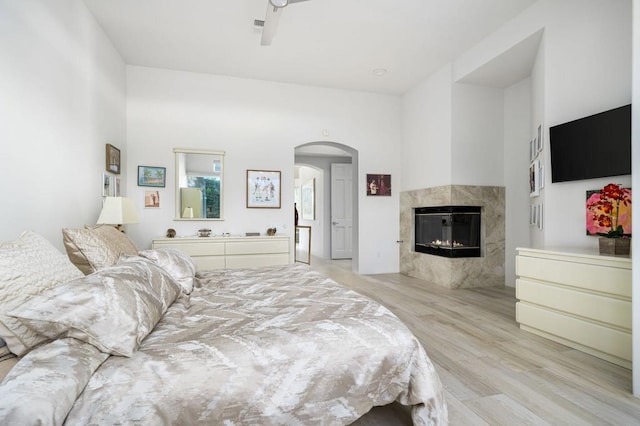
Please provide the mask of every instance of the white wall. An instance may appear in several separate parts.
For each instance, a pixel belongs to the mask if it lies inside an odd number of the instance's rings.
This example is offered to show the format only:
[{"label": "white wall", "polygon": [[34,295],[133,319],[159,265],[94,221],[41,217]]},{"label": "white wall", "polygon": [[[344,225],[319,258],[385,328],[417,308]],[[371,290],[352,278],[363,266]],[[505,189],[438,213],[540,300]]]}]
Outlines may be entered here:
[{"label": "white wall", "polygon": [[504,109],[503,104],[503,91],[496,88],[459,83],[455,83],[453,87],[452,120],[452,149],[451,184],[458,185],[504,186],[503,143],[504,139],[503,130]]},{"label": "white wall", "polygon": [[406,191],[451,184],[452,176],[451,166],[452,158],[451,136],[452,108],[452,67],[448,65],[425,80],[419,85],[406,92],[402,98],[402,175],[400,191]]},{"label": "white wall", "polygon": [[[197,229],[205,225],[217,232],[243,233],[249,231],[265,232],[267,228],[275,224],[280,232],[292,235],[293,219],[289,206],[293,206],[294,162],[294,148],[299,145],[320,140],[340,143],[356,149],[359,155],[359,179],[364,183],[365,173],[389,173],[397,177],[400,173],[399,147],[401,138],[399,97],[340,90],[335,90],[227,77],[129,66],[127,70],[127,133],[129,145],[128,171],[135,176],[138,165],[167,167],[167,188],[160,191],[161,209],[141,209],[141,224],[129,225],[129,233],[140,247],[148,247],[154,237],[162,236],[170,226],[183,235],[193,235]],[[173,221],[174,192],[173,147],[203,148],[226,151],[224,178],[224,221],[212,222]],[[362,182],[358,193],[360,208],[359,226],[360,230],[358,271],[362,273],[393,272],[398,271],[398,199],[394,198],[375,205],[377,217],[389,227],[380,233],[378,220],[370,220],[365,201],[365,188]],[[278,170],[282,172],[282,209],[246,209],[245,175],[247,169]],[[131,180],[127,189],[140,207],[143,203],[144,189]],[[326,129],[330,136],[322,135]]]},{"label": "white wall", "polygon": [[[632,127],[632,169],[633,176],[632,183],[632,187],[640,188],[640,175],[639,171],[640,165],[640,143],[640,0],[634,0],[633,5],[633,86]],[[636,255],[633,261],[633,287],[632,298],[634,302],[633,311],[632,328],[637,331],[633,333],[633,364],[636,366],[640,365],[640,333],[636,332],[640,329],[640,278],[640,256]],[[640,368],[633,368],[633,394],[640,397]],[[640,239],[636,238],[631,240],[633,245],[632,250],[636,253],[640,253]],[[632,217],[633,222],[632,227],[636,229],[640,229],[640,215],[636,214]]]},{"label": "white wall", "polygon": [[0,152],[0,196],[3,206],[0,210],[0,240],[15,239],[23,230],[31,229],[41,234],[63,251],[61,228],[95,224],[101,208],[101,180],[105,167],[105,143],[111,143],[122,150],[123,160],[127,158],[125,124],[125,67],[121,58],[81,1],[65,0],[31,1],[14,1],[0,0],[0,107],[2,148]]},{"label": "white wall", "polygon": [[504,181],[506,205],[505,228],[506,233],[505,256],[505,284],[509,286],[515,286],[515,259],[517,247],[527,247],[529,243],[529,229],[528,208],[530,201],[528,179],[528,169],[529,165],[528,152],[528,142],[531,136],[531,79],[527,78],[515,84],[504,89]]}]

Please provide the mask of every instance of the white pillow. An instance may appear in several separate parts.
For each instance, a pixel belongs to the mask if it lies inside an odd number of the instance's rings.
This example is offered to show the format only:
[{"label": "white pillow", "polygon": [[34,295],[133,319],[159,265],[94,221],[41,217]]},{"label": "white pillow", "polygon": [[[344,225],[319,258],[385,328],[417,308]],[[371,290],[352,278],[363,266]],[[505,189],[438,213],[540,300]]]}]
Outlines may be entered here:
[{"label": "white pillow", "polygon": [[83,276],[82,272],[75,267],[64,254],[59,251],[45,238],[31,231],[25,231],[17,240],[0,243],[0,338],[5,340],[11,352],[20,356],[44,341],[44,338],[13,318],[6,316],[7,312],[47,290],[60,284]]},{"label": "white pillow", "polygon": [[190,256],[179,250],[171,248],[159,248],[148,250],[140,251],[139,255],[150,260],[170,273],[173,278],[181,285],[184,293],[189,294],[192,292],[194,285],[194,278],[196,271],[196,264]]},{"label": "white pillow", "polygon": [[103,352],[116,355],[131,356],[137,349],[142,340],[151,332],[164,313],[180,294],[181,288],[166,271],[147,260],[140,257],[125,259],[114,266],[105,268],[94,273],[52,288],[35,297],[8,313],[49,339],[72,337],[91,344]]}]

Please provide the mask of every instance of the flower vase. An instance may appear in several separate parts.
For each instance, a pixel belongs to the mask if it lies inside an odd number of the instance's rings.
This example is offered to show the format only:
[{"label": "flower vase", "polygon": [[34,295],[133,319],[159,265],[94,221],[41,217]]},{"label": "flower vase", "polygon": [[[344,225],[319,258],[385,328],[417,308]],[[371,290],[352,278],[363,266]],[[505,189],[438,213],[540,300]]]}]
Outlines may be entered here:
[{"label": "flower vase", "polygon": [[599,253],[609,255],[629,255],[630,251],[631,238],[607,238],[603,237],[599,239]]}]

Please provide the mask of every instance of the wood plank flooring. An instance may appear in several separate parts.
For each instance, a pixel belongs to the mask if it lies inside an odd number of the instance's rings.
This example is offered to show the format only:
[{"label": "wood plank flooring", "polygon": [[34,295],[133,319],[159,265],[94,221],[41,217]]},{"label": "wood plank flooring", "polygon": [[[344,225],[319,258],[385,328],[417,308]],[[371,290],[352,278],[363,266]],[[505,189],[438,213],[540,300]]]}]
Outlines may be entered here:
[{"label": "wood plank flooring", "polygon": [[[359,275],[351,273],[351,261],[332,261],[312,258],[311,267],[326,274],[342,284],[383,304],[404,321],[422,343],[435,366],[444,385],[451,425],[640,425],[640,400],[631,394],[631,371],[565,346],[521,330],[515,320],[515,290],[511,288],[467,289],[450,290],[399,274]],[[374,409],[356,425],[398,425],[411,424],[408,412],[399,406]]]}]

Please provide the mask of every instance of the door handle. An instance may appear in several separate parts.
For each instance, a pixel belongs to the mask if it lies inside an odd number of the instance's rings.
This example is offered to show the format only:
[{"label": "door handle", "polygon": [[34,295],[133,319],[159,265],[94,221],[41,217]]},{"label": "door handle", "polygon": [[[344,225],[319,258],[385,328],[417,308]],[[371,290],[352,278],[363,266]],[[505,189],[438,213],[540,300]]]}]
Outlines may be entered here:
[{"label": "door handle", "polygon": [[397,240],[396,243],[402,243],[405,241],[401,240]]},{"label": "door handle", "polygon": [[336,221],[332,222],[332,225],[338,225],[338,222],[334,222]]}]

